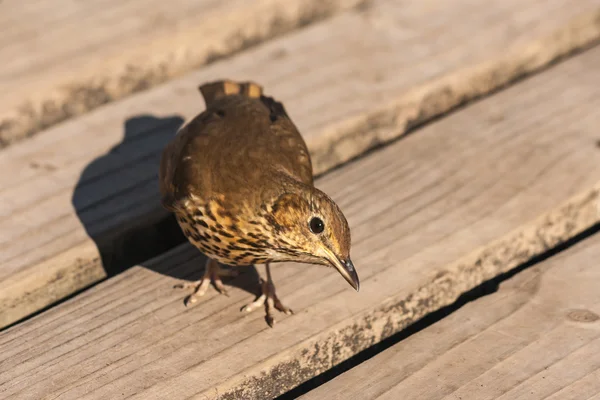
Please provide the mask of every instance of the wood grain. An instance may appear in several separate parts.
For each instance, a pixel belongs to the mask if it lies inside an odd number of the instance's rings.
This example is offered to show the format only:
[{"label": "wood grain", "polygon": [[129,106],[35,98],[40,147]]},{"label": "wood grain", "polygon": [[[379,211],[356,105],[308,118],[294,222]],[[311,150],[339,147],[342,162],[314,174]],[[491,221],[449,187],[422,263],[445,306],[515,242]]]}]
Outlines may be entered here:
[{"label": "wood grain", "polygon": [[489,4],[467,0],[412,2],[400,5],[392,1],[376,0],[363,7],[279,39],[156,88],[106,106],[80,118],[72,120],[5,150],[0,158],[0,326],[5,326],[103,278],[116,265],[133,265],[157,254],[176,241],[174,228],[161,225],[166,215],[159,205],[156,177],[160,150],[184,118],[190,118],[204,108],[196,85],[216,78],[253,79],[264,85],[267,92],[281,99],[306,138],[317,172],[322,172],[406,132],[407,129],[476,96],[482,95],[587,43],[600,35],[600,0],[579,0],[575,5],[569,0],[496,2]]},{"label": "wood grain", "polygon": [[597,234],[561,254],[533,267],[501,284],[497,292],[468,304],[439,322],[399,343],[305,395],[300,399],[366,399],[479,400],[483,399],[522,400],[565,400],[588,399],[600,394],[600,292],[597,285],[600,280],[600,235]]},{"label": "wood grain", "polygon": [[[278,265],[273,274],[279,297],[297,312],[292,316],[279,315],[274,330],[267,327],[261,312],[242,316],[238,309],[253,297],[246,292],[232,287],[229,297],[215,295],[214,290],[192,308],[182,305],[185,294],[172,288],[178,277],[197,278],[203,261],[200,253],[185,244],[145,264],[134,267],[27,321],[0,333],[0,396],[7,398],[116,399],[271,398],[326,370],[454,300],[464,292],[544,252],[600,222],[600,151],[597,146],[600,98],[600,86],[593,84],[600,79],[600,47],[578,56],[439,121],[319,179],[316,184],[335,199],[348,217],[353,237],[352,256],[361,280],[361,292],[356,294],[334,270],[305,265]],[[230,283],[249,290],[257,286],[251,271]]]},{"label": "wood grain", "polygon": [[362,6],[363,0],[333,0],[324,2],[311,0],[286,0],[285,4],[276,0],[177,0],[169,2],[154,0],[88,0],[84,1],[54,0],[50,6],[39,0],[25,3],[17,0],[0,1],[0,85],[2,92],[0,99],[0,147],[31,135],[52,125],[138,91],[154,86],[215,60],[331,16],[340,11]]}]

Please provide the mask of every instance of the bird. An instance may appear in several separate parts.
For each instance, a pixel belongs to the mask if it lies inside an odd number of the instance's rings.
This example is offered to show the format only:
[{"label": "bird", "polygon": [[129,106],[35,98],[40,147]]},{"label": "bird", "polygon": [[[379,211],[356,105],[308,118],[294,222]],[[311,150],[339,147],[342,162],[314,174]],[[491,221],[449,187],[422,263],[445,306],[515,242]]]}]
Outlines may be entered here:
[{"label": "bird", "polygon": [[198,87],[206,105],[205,110],[185,123],[164,148],[160,160],[159,183],[162,207],[172,213],[189,242],[208,257],[201,280],[175,285],[180,288],[194,289],[185,301],[186,305],[195,302],[205,294],[211,283],[219,293],[228,294],[220,277],[237,275],[240,267],[265,264],[266,278],[260,278],[261,294],[241,310],[248,312],[264,306],[266,321],[271,328],[275,322],[274,309],[289,315],[294,313],[277,298],[270,268],[272,263],[293,262],[333,267],[358,293],[360,282],[350,257],[351,237],[347,219],[333,199],[315,186],[311,158],[306,143],[281,102],[263,94],[263,87],[252,81],[241,82],[224,79],[204,83]]}]

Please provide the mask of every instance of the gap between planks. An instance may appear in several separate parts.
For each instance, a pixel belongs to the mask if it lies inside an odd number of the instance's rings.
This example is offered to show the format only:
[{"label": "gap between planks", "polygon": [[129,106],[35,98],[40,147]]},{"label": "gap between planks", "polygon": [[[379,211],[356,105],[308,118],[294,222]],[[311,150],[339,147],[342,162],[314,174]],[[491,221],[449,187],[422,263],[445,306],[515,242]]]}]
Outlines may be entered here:
[{"label": "gap between planks", "polygon": [[584,0],[575,4],[561,0],[524,2],[515,0],[490,4],[461,0],[439,3],[419,2],[401,5],[391,1],[375,0],[366,8],[349,12],[211,66],[157,88],[107,106],[4,150],[0,163],[0,264],[0,327],[12,323],[98,281],[110,272],[142,261],[181,241],[178,229],[159,206],[156,179],[159,152],[183,119],[195,115],[203,108],[196,87],[202,81],[225,77],[256,80],[265,86],[267,92],[283,100],[306,139],[318,174],[405,133],[412,125],[434,117],[471,98],[480,96],[598,39],[600,7],[597,0]]},{"label": "gap between planks", "polygon": [[[34,318],[0,333],[0,394],[8,399],[61,395],[62,399],[131,398],[135,399],[188,398],[269,398],[280,395],[456,300],[461,294],[567,241],[600,222],[600,149],[596,146],[600,101],[599,72],[600,48],[596,48],[427,126],[417,133],[318,179],[318,186],[331,194],[347,215],[353,233],[353,256],[361,281],[361,293],[352,292],[334,270],[305,265],[281,265],[273,271],[279,295],[297,313],[291,317],[280,315],[274,329],[267,328],[261,313],[242,315],[238,309],[253,296],[239,289],[230,289],[230,298],[212,293],[192,308],[183,307],[184,293],[171,289],[177,279],[198,276],[203,257],[187,244],[108,280]],[[246,274],[231,283],[251,291],[256,282]]]}]

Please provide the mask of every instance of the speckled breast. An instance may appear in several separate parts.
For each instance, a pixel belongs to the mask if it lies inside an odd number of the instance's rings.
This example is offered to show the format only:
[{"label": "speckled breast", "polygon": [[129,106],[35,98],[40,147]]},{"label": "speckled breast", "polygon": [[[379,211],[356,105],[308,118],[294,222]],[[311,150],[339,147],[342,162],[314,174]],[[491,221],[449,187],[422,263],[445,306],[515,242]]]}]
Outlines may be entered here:
[{"label": "speckled breast", "polygon": [[221,263],[236,266],[241,266],[265,263],[271,261],[271,252],[268,239],[264,232],[260,219],[243,223],[226,213],[219,213],[219,205],[209,204],[201,206],[196,205],[186,207],[185,211],[177,212],[176,218],[184,234],[192,244],[209,257]]}]

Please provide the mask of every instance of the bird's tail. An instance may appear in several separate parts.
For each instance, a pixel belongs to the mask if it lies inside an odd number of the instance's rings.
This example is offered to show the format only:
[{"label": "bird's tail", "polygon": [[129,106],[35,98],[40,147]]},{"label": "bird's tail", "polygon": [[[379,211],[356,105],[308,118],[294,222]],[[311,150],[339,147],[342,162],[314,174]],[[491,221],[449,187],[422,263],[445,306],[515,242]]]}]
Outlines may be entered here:
[{"label": "bird's tail", "polygon": [[260,98],[263,90],[261,86],[253,82],[236,82],[228,80],[221,80],[219,81],[209,82],[199,86],[199,90],[204,98],[207,107],[210,107],[212,103],[213,103],[220,98],[230,95],[241,95],[253,98]]}]

